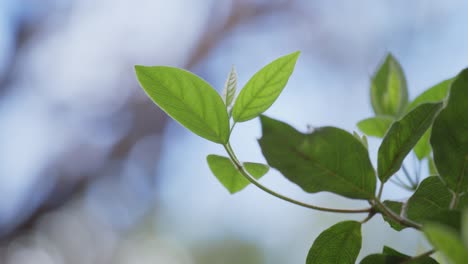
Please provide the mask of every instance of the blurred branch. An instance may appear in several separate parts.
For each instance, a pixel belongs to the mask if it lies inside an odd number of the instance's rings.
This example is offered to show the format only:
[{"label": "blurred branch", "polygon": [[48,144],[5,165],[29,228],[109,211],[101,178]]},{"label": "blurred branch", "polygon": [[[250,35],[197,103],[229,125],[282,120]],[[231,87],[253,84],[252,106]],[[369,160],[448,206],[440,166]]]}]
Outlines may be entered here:
[{"label": "blurred branch", "polygon": [[[287,11],[292,6],[293,0],[279,1],[264,1],[264,3],[257,3],[256,1],[242,0],[231,0],[232,7],[227,17],[221,25],[212,22],[208,23],[193,51],[189,57],[184,68],[190,69],[203,62],[207,57],[233,30],[242,25],[252,23],[256,20],[263,18],[274,13]],[[69,173],[63,173],[55,184],[54,188],[40,205],[31,213],[25,216],[18,224],[10,230],[0,234],[0,245],[13,239],[34,228],[37,222],[46,214],[68,204],[83,193],[96,179],[102,175],[101,171],[97,171],[90,175],[71,175]],[[163,128],[167,118],[160,110],[155,110],[154,105],[149,102],[143,103],[132,100],[126,106],[126,111],[130,111],[135,118],[135,122],[130,130],[125,137],[120,140],[113,148],[108,163],[124,159],[135,144],[141,139],[149,135],[162,134]],[[70,161],[69,157],[59,161],[64,163]],[[213,6],[215,13],[219,6]],[[104,167],[112,165],[110,164],[104,164]],[[17,52],[21,52],[20,48]]]}]

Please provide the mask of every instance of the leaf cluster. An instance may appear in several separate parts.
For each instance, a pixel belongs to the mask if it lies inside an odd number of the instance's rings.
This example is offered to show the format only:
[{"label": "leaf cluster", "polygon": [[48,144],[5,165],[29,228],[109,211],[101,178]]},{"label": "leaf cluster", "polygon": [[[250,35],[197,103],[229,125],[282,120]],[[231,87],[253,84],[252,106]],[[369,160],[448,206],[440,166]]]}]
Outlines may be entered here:
[{"label": "leaf cluster", "polygon": [[[299,53],[295,52],[279,58],[259,70],[237,94],[237,73],[234,67],[230,71],[221,96],[209,83],[194,74],[179,68],[163,66],[135,66],[136,75],[143,89],[158,106],[176,121],[194,133],[208,140],[223,146],[228,156],[208,155],[207,160],[210,169],[223,186],[232,194],[240,191],[251,183],[262,190],[276,197],[300,206],[322,211],[342,213],[364,213],[368,216],[362,221],[344,221],[336,224],[321,233],[313,243],[307,255],[306,263],[355,263],[362,245],[361,226],[375,216],[380,214],[397,232],[408,227],[421,231],[434,248],[417,256],[409,256],[384,245],[382,252],[367,256],[359,263],[439,263],[430,256],[438,250],[449,263],[462,264],[468,260],[468,69],[462,71],[455,77],[438,83],[410,101],[404,71],[394,56],[390,54],[383,60],[370,80],[370,101],[375,114],[358,122],[357,126],[364,135],[334,127],[320,127],[308,132],[301,132],[284,122],[262,115],[278,98],[293,72]],[[268,172],[270,167],[276,169],[287,179],[308,193],[329,192],[348,198],[367,201],[370,206],[363,209],[345,209],[329,208],[300,202],[270,189],[258,181]],[[268,165],[255,162],[240,162],[229,141],[236,124],[248,121],[260,116],[263,136],[257,141]],[[411,191],[412,195],[401,201],[381,200],[384,187],[389,181]],[[421,171],[411,174],[405,165],[405,160],[412,152],[421,164],[428,164],[429,175],[421,175]],[[376,169],[371,162],[367,146],[367,136],[382,139],[378,149]]]}]

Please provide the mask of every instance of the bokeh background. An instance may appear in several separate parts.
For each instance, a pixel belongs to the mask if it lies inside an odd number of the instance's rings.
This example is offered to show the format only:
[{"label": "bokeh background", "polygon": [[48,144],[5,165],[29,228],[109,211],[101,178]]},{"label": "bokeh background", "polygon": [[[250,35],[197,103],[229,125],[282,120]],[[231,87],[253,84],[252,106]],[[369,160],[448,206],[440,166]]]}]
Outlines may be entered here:
[{"label": "bokeh background", "polygon": [[[221,90],[232,63],[237,66],[241,86],[261,67],[277,57],[298,50],[302,53],[290,82],[279,99],[266,114],[285,121],[304,131],[309,127],[333,125],[353,131],[357,121],[372,114],[369,99],[369,78],[387,52],[392,52],[400,61],[407,75],[411,98],[438,81],[453,76],[468,64],[468,2],[463,0],[372,1],[320,0],[308,1],[286,0],[0,0],[0,263],[11,264],[106,264],[154,263],[163,264],[263,264],[303,263],[310,245],[322,230],[343,219],[363,219],[365,215],[339,215],[315,212],[280,201],[251,186],[234,196],[229,195],[211,174],[204,158],[209,153],[223,153],[220,147],[195,136],[167,117],[144,95],[134,76],[133,65],[172,65],[193,71]],[[427,247],[423,238],[413,231],[394,232],[378,216],[363,227],[363,247],[360,257],[379,251],[384,243],[411,255]],[[308,195],[273,171],[261,180],[267,186],[303,201],[331,207],[364,207],[366,203],[346,200],[329,194]],[[242,160],[264,162],[256,142],[260,132],[258,119],[238,126],[232,138],[234,147]],[[409,194],[390,184],[383,196],[402,200]],[[371,156],[375,157],[378,141],[370,140]]]}]

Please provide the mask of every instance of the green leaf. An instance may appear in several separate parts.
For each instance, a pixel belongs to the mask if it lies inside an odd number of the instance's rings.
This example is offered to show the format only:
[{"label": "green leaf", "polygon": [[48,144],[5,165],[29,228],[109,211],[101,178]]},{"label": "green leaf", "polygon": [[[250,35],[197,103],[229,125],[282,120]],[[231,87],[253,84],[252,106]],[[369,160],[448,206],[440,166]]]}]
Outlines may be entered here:
[{"label": "green leaf", "polygon": [[323,264],[334,264],[338,263],[343,264],[354,264],[360,251],[362,242],[361,231],[361,223],[354,221],[343,221],[332,226],[321,233],[314,242],[309,252],[306,260],[306,264],[314,264],[318,263]]},{"label": "green leaf", "polygon": [[432,176],[423,180],[415,192],[408,201],[407,208],[407,217],[414,221],[419,222],[430,220],[439,213],[444,210],[449,208],[450,203],[452,199],[452,196],[450,192],[440,179],[438,176]]},{"label": "green leaf", "polygon": [[416,156],[419,160],[423,160],[424,158],[429,157],[430,154],[432,150],[429,139],[430,139],[431,129],[432,128],[429,128],[418,141],[414,148],[414,152]]},{"label": "green leaf", "polygon": [[366,149],[368,149],[368,141],[366,135],[362,135],[362,137],[355,131],[353,131],[353,136],[363,144]]},{"label": "green leaf", "polygon": [[442,106],[442,103],[427,103],[419,106],[415,109],[404,116],[401,120],[394,122],[385,136],[378,150],[378,175],[381,181],[385,182],[395,173],[399,170],[405,157],[416,144],[421,137],[433,122],[434,118]]},{"label": "green leaf", "polygon": [[389,247],[385,246],[383,250],[383,253],[379,254],[373,254],[366,257],[359,264],[394,264],[398,263],[415,264],[437,264],[438,262],[428,256],[415,260],[411,260],[410,256],[403,254]]},{"label": "green leaf", "polygon": [[[385,206],[394,212],[398,215],[400,215],[403,205],[403,203],[401,202],[393,201],[389,200],[385,200],[383,203]],[[395,230],[398,231],[400,231],[406,228],[406,226],[402,225],[391,218],[384,214],[382,214],[383,219]]]},{"label": "green leaf", "polygon": [[[234,165],[229,158],[221,156],[215,155],[207,155],[207,161],[211,171],[229,192],[233,194],[240,191],[246,187],[250,183],[237,169]],[[263,164],[257,163],[246,162],[242,164],[246,170],[256,179],[259,179],[268,172],[269,168],[268,166]]]},{"label": "green leaf", "polygon": [[407,108],[407,112],[411,111],[412,110],[421,104],[425,103],[438,102],[442,101],[447,97],[451,83],[453,82],[454,78],[450,78],[450,79],[445,80],[435,85],[428,89],[418,96],[411,102]]},{"label": "green leaf", "polygon": [[432,157],[428,157],[428,167],[430,175],[439,175],[439,174],[435,165],[434,161]]},{"label": "green leaf", "polygon": [[233,65],[225,83],[223,91],[223,99],[227,108],[231,107],[232,103],[233,103],[237,87],[237,73],[235,68],[234,65]]},{"label": "green leaf", "polygon": [[328,127],[317,128],[311,134],[302,134],[289,125],[261,115],[262,130],[263,134],[259,142],[264,156],[270,166],[277,169],[287,178],[298,185],[306,192],[313,193],[324,191],[332,192],[349,198],[360,199],[370,199],[374,197],[376,182],[375,173],[368,156],[367,148],[351,134],[338,128]]},{"label": "green leaf", "polygon": [[461,227],[462,241],[463,241],[466,248],[468,248],[468,209],[464,209],[462,215],[462,222]]},{"label": "green leaf", "polygon": [[448,259],[455,264],[464,264],[468,258],[468,249],[464,247],[462,242],[459,236],[453,229],[437,224],[428,224],[423,227],[423,231],[426,236],[431,244],[438,250]]},{"label": "green leaf", "polygon": [[387,115],[395,117],[399,117],[404,111],[408,103],[407,83],[402,69],[397,60],[390,54],[388,54],[383,64],[382,64],[374,75],[371,80],[371,100],[372,106],[376,115]]},{"label": "green leaf", "polygon": [[368,118],[360,121],[357,125],[360,130],[364,133],[369,136],[375,136],[373,137],[383,138],[385,134],[388,130],[394,120],[394,118],[389,116],[376,116],[374,117]]},{"label": "green leaf", "polygon": [[232,115],[235,122],[243,122],[255,118],[268,109],[278,97],[286,85],[293,71],[300,52],[298,51],[279,58],[267,65],[259,71],[250,79],[242,90],[237,98],[232,111]]},{"label": "green leaf", "polygon": [[195,75],[187,71],[173,67],[159,66],[150,67],[137,65],[135,68],[137,77],[140,84],[149,97],[166,113],[178,122],[194,133],[204,138],[217,143],[224,144],[228,142],[230,132],[228,115],[224,103],[219,95],[207,82]]},{"label": "green leaf", "polygon": [[460,193],[468,191],[468,69],[464,69],[457,77],[452,84],[447,105],[440,113],[437,117],[434,122],[430,141],[433,148],[433,153],[435,164],[440,175],[444,180],[449,188],[450,188],[456,193]]}]

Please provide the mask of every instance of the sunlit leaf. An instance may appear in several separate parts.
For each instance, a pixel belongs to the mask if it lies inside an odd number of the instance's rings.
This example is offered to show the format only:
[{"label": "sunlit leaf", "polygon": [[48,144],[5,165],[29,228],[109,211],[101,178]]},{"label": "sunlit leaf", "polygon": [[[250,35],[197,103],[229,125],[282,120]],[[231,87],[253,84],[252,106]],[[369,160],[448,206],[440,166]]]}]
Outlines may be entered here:
[{"label": "sunlit leaf", "polygon": [[440,175],[446,183],[454,192],[459,193],[468,191],[468,69],[464,69],[453,82],[450,91],[448,102],[446,106],[437,117],[434,122],[430,141],[433,148],[434,161]]},{"label": "sunlit leaf", "polygon": [[255,118],[268,109],[278,97],[286,85],[293,71],[300,52],[295,52],[279,58],[267,65],[255,74],[247,83],[240,93],[234,104],[232,111],[232,115],[235,122],[243,122]]},{"label": "sunlit leaf", "polygon": [[422,93],[418,96],[409,104],[407,108],[407,112],[411,111],[412,110],[419,105],[425,103],[430,103],[439,102],[443,100],[447,97],[450,86],[454,79],[455,78],[451,78],[446,80],[445,80],[433,86]]},{"label": "sunlit leaf", "polygon": [[367,135],[370,136],[381,138],[383,138],[385,134],[388,130],[394,120],[394,118],[389,116],[377,116],[369,118],[360,121],[357,125],[360,130]]},{"label": "sunlit leaf", "polygon": [[394,122],[385,136],[378,150],[378,175],[381,181],[385,182],[395,173],[399,170],[405,157],[413,148],[425,132],[431,125],[436,115],[442,106],[442,103],[427,103],[419,106],[404,116],[401,120]]},{"label": "sunlit leaf", "polygon": [[343,221],[332,226],[321,233],[314,242],[307,256],[306,264],[334,264],[338,263],[343,264],[354,264],[360,251],[362,242],[361,229],[361,223],[354,221]]},{"label": "sunlit leaf", "polygon": [[[246,187],[250,183],[237,169],[234,165],[229,158],[221,156],[215,155],[207,155],[207,161],[209,166],[212,172],[228,191],[232,194],[240,191]],[[247,172],[255,178],[259,179],[268,172],[269,168],[268,166],[263,164],[257,163],[246,162],[242,164],[247,171]]]},{"label": "sunlit leaf", "polygon": [[229,136],[229,121],[227,112],[224,103],[219,95],[207,82],[195,75],[187,71],[173,67],[159,66],[150,67],[137,65],[135,68],[137,77],[140,84],[149,97],[164,111],[170,116],[178,122],[194,133],[204,138],[217,143],[224,144],[228,142]]},{"label": "sunlit leaf", "polygon": [[376,179],[374,170],[369,159],[367,149],[351,134],[343,130],[332,127],[317,128],[311,134],[302,134],[289,125],[261,115],[262,130],[263,134],[259,142],[264,156],[270,166],[277,169],[287,178],[301,187],[304,191],[312,193],[327,191],[351,198],[360,199],[371,199],[375,195]]},{"label": "sunlit leaf", "polygon": [[399,63],[391,54],[388,54],[386,58],[372,78],[371,83],[371,100],[372,106],[376,115],[386,115],[398,117],[404,112],[408,103],[408,96],[406,79]]},{"label": "sunlit leaf", "polygon": [[419,160],[423,160],[425,158],[429,156],[432,150],[431,146],[429,141],[431,132],[431,128],[429,128],[422,136],[414,147],[414,152],[416,156]]}]

